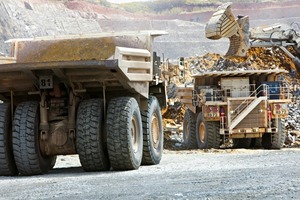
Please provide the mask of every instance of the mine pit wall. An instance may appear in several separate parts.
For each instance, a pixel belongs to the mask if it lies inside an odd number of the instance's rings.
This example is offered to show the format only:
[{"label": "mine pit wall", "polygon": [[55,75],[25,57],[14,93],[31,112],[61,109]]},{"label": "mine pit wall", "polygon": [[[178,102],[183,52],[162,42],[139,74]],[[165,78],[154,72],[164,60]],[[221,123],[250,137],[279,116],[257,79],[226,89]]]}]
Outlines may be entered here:
[{"label": "mine pit wall", "polygon": [[[63,3],[57,2],[30,3],[30,7],[22,1],[14,0],[7,0],[0,2],[0,51],[9,55],[9,45],[3,45],[4,41],[15,38],[29,38],[42,36],[78,34],[88,34],[104,32],[111,32],[149,30],[166,30],[170,34],[156,39],[154,43],[154,50],[161,56],[163,53],[165,59],[168,58],[175,59],[181,56],[188,56],[198,54],[199,48],[203,48],[201,42],[204,38],[204,34],[199,34],[199,31],[204,30],[204,24],[195,23],[177,20],[151,20],[147,19],[122,17],[115,18],[97,13],[91,13],[67,9]],[[212,50],[208,48],[206,52]]]},{"label": "mine pit wall", "polygon": [[[95,33],[111,31],[124,31],[128,30],[132,31],[149,29],[152,30],[164,30],[170,33],[168,36],[164,36],[157,39],[154,44],[154,51],[166,58],[174,59],[196,55],[201,55],[210,52],[225,54],[228,48],[228,41],[224,40],[216,42],[205,39],[204,28],[205,24],[212,12],[203,14],[197,13],[198,22],[188,22],[193,20],[193,16],[183,17],[185,16],[176,16],[179,18],[173,18],[162,20],[163,16],[151,20],[144,18],[128,16],[114,15],[105,14],[89,11],[84,13],[84,7],[79,10],[71,10],[64,3],[55,1],[51,2],[42,0],[31,0],[27,1],[11,0],[4,0],[0,2],[0,51],[9,55],[9,45],[3,45],[4,41],[14,38],[24,38],[42,36]],[[292,6],[285,8],[285,14],[277,18],[268,16],[268,18],[256,19],[255,14],[257,10],[248,9],[250,20],[251,18],[251,27],[268,24],[284,22],[289,24],[300,19],[299,15],[295,14],[294,10],[297,9],[297,4],[291,1]],[[245,14],[238,10],[234,13]],[[190,21],[177,20],[182,18]]]}]

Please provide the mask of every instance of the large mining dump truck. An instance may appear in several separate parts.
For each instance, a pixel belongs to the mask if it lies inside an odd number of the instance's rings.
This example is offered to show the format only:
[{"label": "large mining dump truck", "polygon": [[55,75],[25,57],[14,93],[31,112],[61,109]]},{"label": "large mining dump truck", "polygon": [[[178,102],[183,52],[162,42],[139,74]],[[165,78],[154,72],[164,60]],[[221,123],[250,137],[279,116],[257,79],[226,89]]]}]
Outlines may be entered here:
[{"label": "large mining dump truck", "polygon": [[166,33],[158,31],[139,32],[103,33],[88,35],[44,37],[28,39],[16,39],[10,40],[11,53],[9,57],[0,56],[0,98],[3,102],[0,106],[0,175],[28,175],[43,174],[54,167],[57,155],[79,154],[79,158],[84,171],[123,170],[137,169],[142,164],[147,165],[158,164],[161,160],[163,145],[163,134],[161,108],[166,106],[165,84],[160,78],[159,58],[152,50],[153,38]]},{"label": "large mining dump truck", "polygon": [[288,116],[288,103],[292,100],[288,88],[283,87],[281,80],[283,74],[288,71],[277,69],[279,70],[257,70],[206,72],[193,75],[194,83],[193,87],[184,87],[178,88],[178,95],[187,108],[184,116],[183,129],[183,133],[184,143],[187,148],[199,148],[203,149],[212,148],[219,148],[230,140],[234,148],[249,148],[251,144],[263,147],[269,149],[279,149],[283,146],[285,138],[285,127],[282,120]]}]

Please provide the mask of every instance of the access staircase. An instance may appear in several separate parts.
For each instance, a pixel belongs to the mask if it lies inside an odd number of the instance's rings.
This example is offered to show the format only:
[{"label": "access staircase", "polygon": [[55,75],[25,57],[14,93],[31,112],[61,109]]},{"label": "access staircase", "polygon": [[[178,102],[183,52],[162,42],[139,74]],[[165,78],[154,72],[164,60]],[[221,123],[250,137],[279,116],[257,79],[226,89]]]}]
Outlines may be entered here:
[{"label": "access staircase", "polygon": [[[266,101],[268,98],[268,85],[262,84],[264,85],[260,85],[256,90],[251,93],[249,97],[246,97],[244,101],[238,106],[235,109],[232,113],[232,115],[229,119],[229,130],[231,130],[237,126],[252,110],[256,108],[256,106],[260,104],[262,101]],[[256,97],[256,96],[258,94],[262,96]]]}]

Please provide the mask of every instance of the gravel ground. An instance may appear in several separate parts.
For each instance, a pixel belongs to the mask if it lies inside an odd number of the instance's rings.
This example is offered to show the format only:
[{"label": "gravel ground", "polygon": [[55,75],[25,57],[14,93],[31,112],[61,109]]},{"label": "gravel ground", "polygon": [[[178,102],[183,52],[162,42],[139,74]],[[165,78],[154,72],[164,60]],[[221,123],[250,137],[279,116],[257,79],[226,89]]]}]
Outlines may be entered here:
[{"label": "gravel ground", "polygon": [[224,150],[212,150],[204,151],[200,150],[184,151],[175,151],[165,150],[161,164],[153,166],[142,166],[139,170],[118,172],[115,171],[86,173],[82,170],[77,156],[59,156],[55,168],[48,174],[39,176],[23,177],[0,177],[0,199],[273,199],[300,199],[300,149],[296,148],[288,148],[280,150],[246,150],[242,149],[234,150],[230,149]]}]

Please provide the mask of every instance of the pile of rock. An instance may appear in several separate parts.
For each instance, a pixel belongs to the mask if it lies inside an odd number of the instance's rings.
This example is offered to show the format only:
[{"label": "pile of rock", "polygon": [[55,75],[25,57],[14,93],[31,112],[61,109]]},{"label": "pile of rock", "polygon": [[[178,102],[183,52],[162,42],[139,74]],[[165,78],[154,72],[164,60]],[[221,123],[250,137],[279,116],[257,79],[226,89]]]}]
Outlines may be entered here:
[{"label": "pile of rock", "polygon": [[295,65],[291,59],[291,58],[287,56],[284,52],[277,47],[273,48],[253,48],[249,49],[247,57],[244,58],[238,57],[225,58],[225,57],[218,54],[212,54],[208,53],[202,56],[192,57],[187,58],[186,61],[188,66],[187,68],[191,70],[193,74],[201,73],[209,71],[218,71],[249,70],[270,69],[283,68],[292,72],[295,76]]}]

